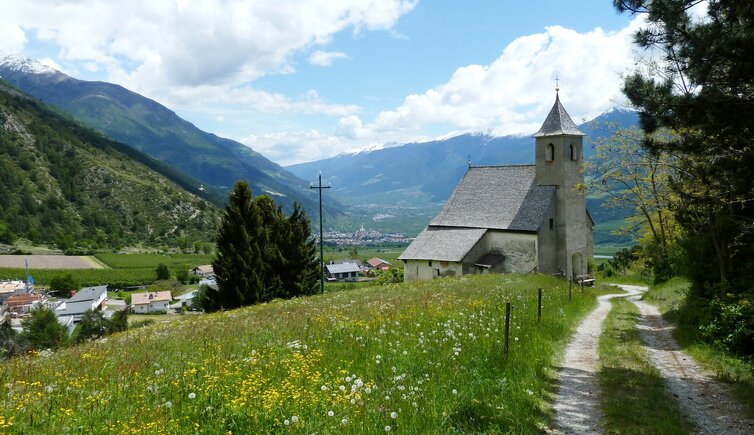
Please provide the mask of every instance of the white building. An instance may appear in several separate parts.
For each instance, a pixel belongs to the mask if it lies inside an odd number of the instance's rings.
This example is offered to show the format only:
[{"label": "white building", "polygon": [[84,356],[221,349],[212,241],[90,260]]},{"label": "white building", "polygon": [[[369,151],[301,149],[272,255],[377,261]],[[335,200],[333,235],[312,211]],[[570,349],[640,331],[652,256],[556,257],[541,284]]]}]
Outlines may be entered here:
[{"label": "white building", "polygon": [[360,268],[358,264],[349,262],[334,264],[328,264],[325,266],[328,280],[339,281],[358,281],[358,279]]},{"label": "white building", "polygon": [[[82,288],[78,292],[55,308],[55,313],[59,319],[68,324],[71,322],[76,323],[80,320],[84,313],[88,310],[105,309],[107,300],[107,285]],[[70,322],[66,319],[70,316]]]},{"label": "white building", "polygon": [[170,291],[161,291],[159,292],[149,292],[132,294],[131,299],[131,311],[136,314],[165,313],[168,311],[170,302],[172,298]]},{"label": "white building", "polygon": [[200,265],[191,270],[194,275],[206,278],[210,278],[214,277],[214,273],[213,266],[211,265]]},{"label": "white building", "polygon": [[593,255],[592,228],[594,224],[585,207],[583,165],[583,136],[556,96],[555,103],[541,128],[535,135],[534,147],[535,165],[521,165],[470,167],[440,213],[398,258],[404,262],[405,281],[426,280],[442,276],[482,273],[536,272],[563,275],[576,280],[588,272],[588,261]]}]

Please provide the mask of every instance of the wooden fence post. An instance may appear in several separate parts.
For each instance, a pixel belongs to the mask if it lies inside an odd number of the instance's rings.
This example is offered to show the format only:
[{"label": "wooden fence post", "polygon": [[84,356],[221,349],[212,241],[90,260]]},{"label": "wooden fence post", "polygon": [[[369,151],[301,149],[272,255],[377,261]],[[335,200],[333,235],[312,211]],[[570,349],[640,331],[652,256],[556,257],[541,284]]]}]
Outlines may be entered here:
[{"label": "wooden fence post", "polygon": [[569,278],[568,293],[568,298],[570,302],[572,299],[572,280],[573,279]]},{"label": "wooden fence post", "polygon": [[538,322],[541,322],[542,312],[542,288],[538,288],[538,303],[537,316]]},{"label": "wooden fence post", "polygon": [[504,353],[507,357],[509,350],[509,344],[510,322],[510,316],[511,306],[510,302],[506,302],[505,326],[504,331]]}]

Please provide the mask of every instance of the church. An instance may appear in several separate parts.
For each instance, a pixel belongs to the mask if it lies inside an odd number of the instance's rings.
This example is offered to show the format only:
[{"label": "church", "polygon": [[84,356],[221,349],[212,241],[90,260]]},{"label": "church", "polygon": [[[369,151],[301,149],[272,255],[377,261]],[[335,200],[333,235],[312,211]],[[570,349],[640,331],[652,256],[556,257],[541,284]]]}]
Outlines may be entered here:
[{"label": "church", "polygon": [[585,206],[583,166],[583,136],[562,105],[557,90],[555,102],[541,128],[535,135],[535,165],[471,166],[441,211],[398,258],[404,262],[404,279],[408,281],[433,279],[437,277],[492,273],[531,273],[558,274],[574,279],[588,272],[589,262],[593,255],[592,230],[594,223]]}]

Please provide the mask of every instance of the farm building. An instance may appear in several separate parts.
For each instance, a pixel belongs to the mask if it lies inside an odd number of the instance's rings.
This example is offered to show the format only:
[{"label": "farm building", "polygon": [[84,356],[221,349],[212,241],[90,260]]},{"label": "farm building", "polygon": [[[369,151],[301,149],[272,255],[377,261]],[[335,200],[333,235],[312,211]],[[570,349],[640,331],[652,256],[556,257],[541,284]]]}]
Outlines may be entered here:
[{"label": "farm building", "polygon": [[170,302],[172,298],[170,291],[162,291],[158,292],[134,293],[131,297],[131,311],[137,314],[164,313],[168,311]]},{"label": "farm building", "polygon": [[82,288],[70,298],[63,302],[55,308],[55,313],[59,320],[69,318],[74,323],[78,322],[87,310],[105,309],[107,298],[107,285],[99,286]]},{"label": "farm building", "polygon": [[213,266],[211,265],[200,265],[191,270],[193,274],[198,276],[207,278],[212,277],[214,277],[214,273]]},{"label": "farm building", "polygon": [[371,269],[387,270],[391,267],[392,267],[391,263],[376,257],[373,257],[367,261],[367,263]]},{"label": "farm building", "polygon": [[349,262],[337,264],[328,264],[325,266],[328,280],[337,281],[357,281],[358,279],[360,269],[358,264]]},{"label": "farm building", "polygon": [[576,279],[587,272],[587,263],[593,254],[592,230],[593,222],[586,208],[583,187],[583,136],[562,105],[556,93],[556,100],[540,130],[535,135],[535,165],[519,165],[470,167],[441,211],[398,258],[404,262],[404,275],[406,280],[426,280],[442,276],[487,273],[535,272],[564,275]]}]

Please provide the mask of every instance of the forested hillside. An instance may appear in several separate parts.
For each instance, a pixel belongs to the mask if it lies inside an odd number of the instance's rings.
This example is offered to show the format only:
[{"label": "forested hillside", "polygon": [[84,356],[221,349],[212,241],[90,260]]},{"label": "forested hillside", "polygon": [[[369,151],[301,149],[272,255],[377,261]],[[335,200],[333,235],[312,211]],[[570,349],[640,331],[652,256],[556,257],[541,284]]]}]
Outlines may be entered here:
[{"label": "forested hillside", "polygon": [[0,80],[0,202],[0,243],[11,243],[18,238],[26,238],[35,243],[54,244],[64,250],[75,248],[91,249],[142,244],[157,245],[177,245],[183,237],[195,241],[211,241],[215,235],[219,213],[212,204],[184,190],[164,176],[147,166],[159,167],[151,158],[105,138],[100,134],[67,119],[23,94]]}]

